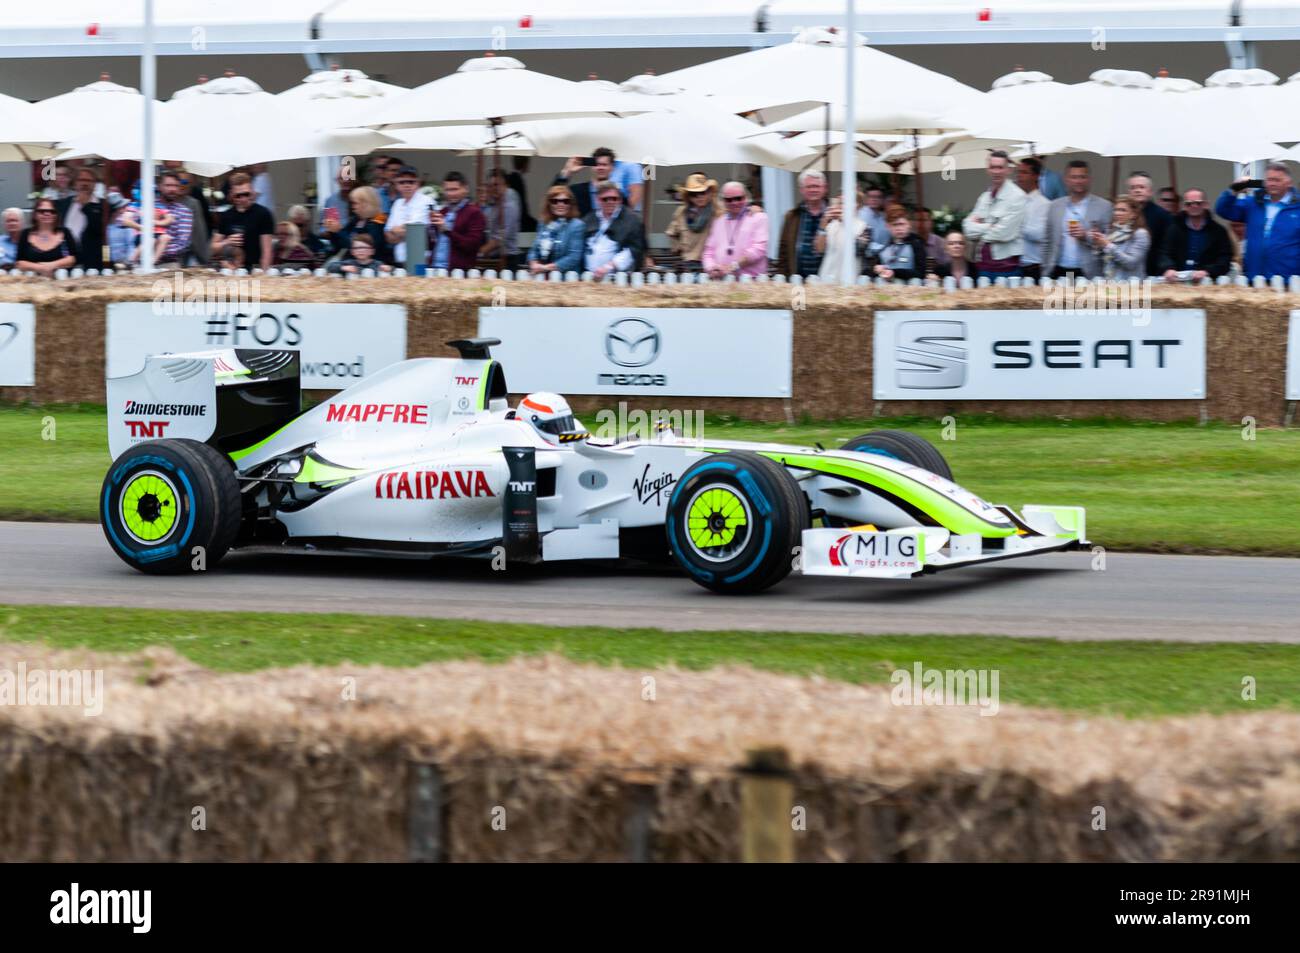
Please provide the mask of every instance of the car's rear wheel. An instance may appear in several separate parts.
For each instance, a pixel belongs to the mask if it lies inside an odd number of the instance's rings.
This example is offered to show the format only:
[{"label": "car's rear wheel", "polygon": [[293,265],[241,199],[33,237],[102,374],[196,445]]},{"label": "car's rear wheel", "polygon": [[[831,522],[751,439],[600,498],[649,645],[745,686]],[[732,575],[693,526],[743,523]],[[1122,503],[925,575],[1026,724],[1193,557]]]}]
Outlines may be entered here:
[{"label": "car's rear wheel", "polygon": [[734,451],[699,461],[686,470],[678,481],[667,507],[666,525],[669,547],[675,560],[699,584],[719,593],[749,593],[764,590],[782,580],[791,570],[796,548],[800,543],[802,530],[808,526],[808,503],[797,483],[784,466],[750,451]]},{"label": "car's rear wheel", "polygon": [[951,481],[953,477],[951,469],[940,451],[927,440],[908,431],[896,430],[876,430],[848,440],[840,449],[852,451],[876,454],[895,459],[927,470]]},{"label": "car's rear wheel", "polygon": [[169,439],[136,444],[116,459],[108,471],[101,490],[100,517],[105,535],[116,554],[136,570],[155,574],[199,571],[216,564],[229,549],[239,530],[242,511],[240,490],[232,466],[225,456],[207,444],[187,439]]}]

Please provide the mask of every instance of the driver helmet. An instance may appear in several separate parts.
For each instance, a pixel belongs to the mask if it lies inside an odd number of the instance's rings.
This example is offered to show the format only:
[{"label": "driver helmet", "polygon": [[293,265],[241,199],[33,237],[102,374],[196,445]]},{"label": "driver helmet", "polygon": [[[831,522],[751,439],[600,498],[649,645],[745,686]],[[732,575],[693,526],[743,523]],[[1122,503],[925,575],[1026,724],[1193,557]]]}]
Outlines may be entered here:
[{"label": "driver helmet", "polygon": [[536,392],[528,395],[521,400],[517,416],[530,424],[549,442],[569,442],[588,438],[589,434],[576,420],[569,405],[563,396],[550,392]]}]

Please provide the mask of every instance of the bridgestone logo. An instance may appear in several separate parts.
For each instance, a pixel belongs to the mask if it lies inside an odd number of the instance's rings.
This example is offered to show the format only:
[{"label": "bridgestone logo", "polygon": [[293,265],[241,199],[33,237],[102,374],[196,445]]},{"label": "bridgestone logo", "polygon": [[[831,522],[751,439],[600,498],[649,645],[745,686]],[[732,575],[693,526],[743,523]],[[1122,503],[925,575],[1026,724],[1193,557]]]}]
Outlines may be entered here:
[{"label": "bridgestone logo", "polygon": [[206,416],[206,404],[176,404],[142,403],[128,399],[124,413],[140,415],[175,416]]}]

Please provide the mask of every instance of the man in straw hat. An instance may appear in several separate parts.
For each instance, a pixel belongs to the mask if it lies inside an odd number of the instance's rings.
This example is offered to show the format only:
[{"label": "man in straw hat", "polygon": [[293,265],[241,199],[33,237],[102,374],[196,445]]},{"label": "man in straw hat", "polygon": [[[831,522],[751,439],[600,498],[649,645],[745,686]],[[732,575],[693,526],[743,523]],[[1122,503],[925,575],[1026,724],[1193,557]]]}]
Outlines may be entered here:
[{"label": "man in straw hat", "polygon": [[670,253],[680,257],[682,261],[699,263],[713,222],[720,210],[717,201],[718,183],[701,172],[693,172],[677,190],[681,194],[682,203],[675,212],[665,232],[670,242]]}]

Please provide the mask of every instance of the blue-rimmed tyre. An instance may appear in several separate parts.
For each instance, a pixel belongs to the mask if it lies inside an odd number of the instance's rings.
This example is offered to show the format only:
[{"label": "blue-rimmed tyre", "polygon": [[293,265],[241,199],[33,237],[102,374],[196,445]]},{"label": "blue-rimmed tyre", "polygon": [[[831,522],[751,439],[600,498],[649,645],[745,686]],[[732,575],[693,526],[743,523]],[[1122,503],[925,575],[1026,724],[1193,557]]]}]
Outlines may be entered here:
[{"label": "blue-rimmed tyre", "polygon": [[213,565],[229,550],[239,530],[241,518],[240,490],[230,461],[215,448],[192,439],[167,439],[136,444],[119,456],[110,467],[101,489],[100,516],[105,535],[116,554],[136,570],[157,574],[197,571]]},{"label": "blue-rimmed tyre", "polygon": [[718,593],[749,593],[761,591],[781,581],[791,571],[796,547],[800,545],[802,530],[808,526],[808,503],[797,482],[784,466],[754,452],[734,451],[699,460],[681,475],[667,506],[666,527],[669,547],[676,562],[699,584]]},{"label": "blue-rimmed tyre", "polygon": [[918,466],[952,481],[952,472],[941,452],[925,439],[910,432],[899,430],[876,430],[848,440],[840,448],[844,450],[876,454]]}]

